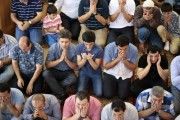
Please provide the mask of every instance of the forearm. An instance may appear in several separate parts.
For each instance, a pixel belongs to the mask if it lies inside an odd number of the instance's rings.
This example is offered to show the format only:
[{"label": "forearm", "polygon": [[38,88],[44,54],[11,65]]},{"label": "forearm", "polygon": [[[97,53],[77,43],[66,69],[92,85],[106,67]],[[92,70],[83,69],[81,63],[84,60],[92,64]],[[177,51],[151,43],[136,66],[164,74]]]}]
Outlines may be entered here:
[{"label": "forearm", "polygon": [[18,117],[19,117],[19,116],[21,113],[21,111],[18,111],[13,105],[9,104],[8,106],[7,104],[7,107],[11,114],[13,114],[13,116]]},{"label": "forearm", "polygon": [[138,69],[137,74],[137,75],[140,80],[147,76],[147,75],[149,72],[151,65],[147,65],[143,70],[139,71]]},{"label": "forearm", "polygon": [[42,65],[41,67],[37,68],[34,73],[30,81],[31,84],[32,82],[32,84],[37,80],[40,75],[42,71]]},{"label": "forearm", "polygon": [[6,57],[2,59],[3,65],[7,65],[11,64],[12,60],[11,58],[7,57]]},{"label": "forearm", "polygon": [[86,61],[86,59],[82,59],[77,62],[79,68],[83,67],[85,65]]},{"label": "forearm", "polygon": [[100,67],[99,66],[95,61],[92,60],[94,59],[89,59],[89,61],[88,59],[89,63],[94,70],[96,70]]},{"label": "forearm", "polygon": [[79,17],[78,19],[80,23],[83,23],[91,17],[92,13],[90,11],[85,14]]},{"label": "forearm", "polygon": [[133,63],[132,63],[126,59],[125,61],[124,59],[124,65],[129,69],[132,71],[134,71],[136,69],[136,65]]},{"label": "forearm", "polygon": [[126,9],[122,9],[122,13],[124,17],[128,23],[132,21],[133,17],[134,16],[129,14],[124,10]]},{"label": "forearm", "polygon": [[11,19],[16,25],[19,21],[20,22],[17,18],[15,13],[11,13],[10,17],[11,15]]},{"label": "forearm", "polygon": [[143,110],[139,112],[138,111],[139,117],[140,118],[145,118],[149,116],[150,115],[155,112],[153,109],[149,108],[150,109]]},{"label": "forearm", "polygon": [[107,24],[107,20],[99,14],[97,15],[95,15],[95,17],[97,20],[98,21],[103,25],[106,25]]},{"label": "forearm", "polygon": [[169,72],[166,68],[165,70],[160,67],[162,66],[158,65],[157,64],[157,69],[158,73],[163,80],[166,81],[168,78]]},{"label": "forearm", "polygon": [[17,79],[22,79],[22,76],[21,76],[19,67],[17,63],[12,62],[12,65],[16,75]]},{"label": "forearm", "polygon": [[41,12],[37,13],[36,18],[35,16],[32,20],[31,18],[31,24],[34,24],[38,22],[42,19],[43,14],[44,13]]},{"label": "forearm", "polygon": [[165,112],[161,110],[160,109],[158,113],[161,119],[162,118],[164,120],[172,120],[174,117],[169,113]]},{"label": "forearm", "polygon": [[109,69],[113,67],[118,63],[121,61],[117,58],[113,60],[108,63],[106,63],[103,65],[104,69],[108,70]]},{"label": "forearm", "polygon": [[65,58],[65,61],[70,68],[73,69],[77,69],[77,64],[73,62],[72,62],[67,58]]},{"label": "forearm", "polygon": [[50,68],[54,67],[63,61],[60,59],[56,59],[58,60],[51,61],[47,61],[45,64],[46,68]]},{"label": "forearm", "polygon": [[117,10],[115,13],[110,16],[110,21],[113,22],[116,20],[120,13],[120,10]]}]

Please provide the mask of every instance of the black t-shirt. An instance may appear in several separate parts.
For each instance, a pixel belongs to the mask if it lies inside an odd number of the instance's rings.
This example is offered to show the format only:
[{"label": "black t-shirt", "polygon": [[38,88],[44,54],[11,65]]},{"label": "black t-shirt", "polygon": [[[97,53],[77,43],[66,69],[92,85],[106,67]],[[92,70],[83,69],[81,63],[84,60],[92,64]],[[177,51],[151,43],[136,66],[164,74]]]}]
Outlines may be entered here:
[{"label": "black t-shirt", "polygon": [[[155,80],[162,80],[162,78],[160,77],[158,72],[157,69],[156,63],[155,63],[153,64],[152,64],[149,72],[146,77],[142,78],[144,79]],[[139,68],[145,68],[147,65],[147,54],[143,55],[142,55],[139,60],[138,65]],[[168,61],[166,57],[161,55],[161,60],[160,65],[162,68],[163,69],[168,69]]]}]

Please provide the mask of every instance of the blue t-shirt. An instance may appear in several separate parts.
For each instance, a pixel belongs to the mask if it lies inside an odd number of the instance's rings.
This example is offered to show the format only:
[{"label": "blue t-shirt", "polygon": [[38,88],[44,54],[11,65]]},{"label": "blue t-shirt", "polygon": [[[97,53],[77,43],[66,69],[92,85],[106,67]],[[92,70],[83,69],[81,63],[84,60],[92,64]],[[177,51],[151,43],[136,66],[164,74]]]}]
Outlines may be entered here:
[{"label": "blue t-shirt", "polygon": [[[48,55],[47,56],[46,61],[53,61],[59,59],[63,51],[63,49],[61,48],[59,43],[56,43],[52,45],[51,46],[48,51]],[[76,63],[76,49],[75,45],[71,44],[70,45],[67,50],[67,56],[70,61]],[[60,62],[58,65],[57,65],[54,67],[52,68],[63,71],[72,70],[67,64],[65,61]]]},{"label": "blue t-shirt", "polygon": [[[92,49],[90,50],[92,51],[87,51],[85,45],[82,43],[78,45],[77,48],[77,55],[81,55],[81,53],[91,53],[93,56],[94,54],[93,59],[93,60],[98,59],[102,59],[103,57],[103,49],[100,47],[96,45],[94,45]],[[100,74],[101,72],[101,67],[99,66],[100,67],[96,70],[94,70],[91,66],[88,61],[87,61],[84,66],[79,70],[81,70],[87,73],[92,74]]]},{"label": "blue t-shirt", "polygon": [[[108,4],[106,0],[98,0],[97,6],[96,10],[97,8],[97,13],[104,17],[105,18],[107,18],[109,15],[109,11]],[[92,30],[96,30],[104,28],[105,26],[100,23],[95,17],[96,16],[92,15],[91,16],[85,23],[88,28]],[[87,13],[88,11],[89,13],[90,5],[90,0],[81,0],[78,11],[78,15],[79,17]]]}]

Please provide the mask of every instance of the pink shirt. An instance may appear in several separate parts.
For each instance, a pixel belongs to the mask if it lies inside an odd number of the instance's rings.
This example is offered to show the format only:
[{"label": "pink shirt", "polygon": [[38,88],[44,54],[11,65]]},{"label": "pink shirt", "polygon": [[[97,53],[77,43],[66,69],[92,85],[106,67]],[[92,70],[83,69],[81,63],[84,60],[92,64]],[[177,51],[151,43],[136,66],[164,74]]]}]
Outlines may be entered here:
[{"label": "pink shirt", "polygon": [[[101,110],[101,104],[99,100],[94,97],[90,96],[89,104],[88,115],[91,120],[100,120]],[[65,102],[63,110],[63,118],[68,118],[74,115],[75,113],[75,95],[73,95],[69,97],[65,100]]]},{"label": "pink shirt", "polygon": [[53,19],[50,19],[48,15],[43,19],[43,28],[49,28],[53,27],[58,29],[58,26],[60,26],[62,22],[61,19],[60,15],[58,13],[56,18],[52,20]]}]

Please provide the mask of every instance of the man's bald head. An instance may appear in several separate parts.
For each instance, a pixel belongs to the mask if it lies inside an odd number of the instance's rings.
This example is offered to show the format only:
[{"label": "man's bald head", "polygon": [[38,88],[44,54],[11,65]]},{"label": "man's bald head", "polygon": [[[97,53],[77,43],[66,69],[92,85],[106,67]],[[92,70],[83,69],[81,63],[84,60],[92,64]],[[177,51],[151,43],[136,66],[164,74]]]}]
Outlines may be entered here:
[{"label": "man's bald head", "polygon": [[20,49],[24,52],[28,52],[31,48],[31,42],[27,36],[22,36],[19,40],[19,45]]}]

